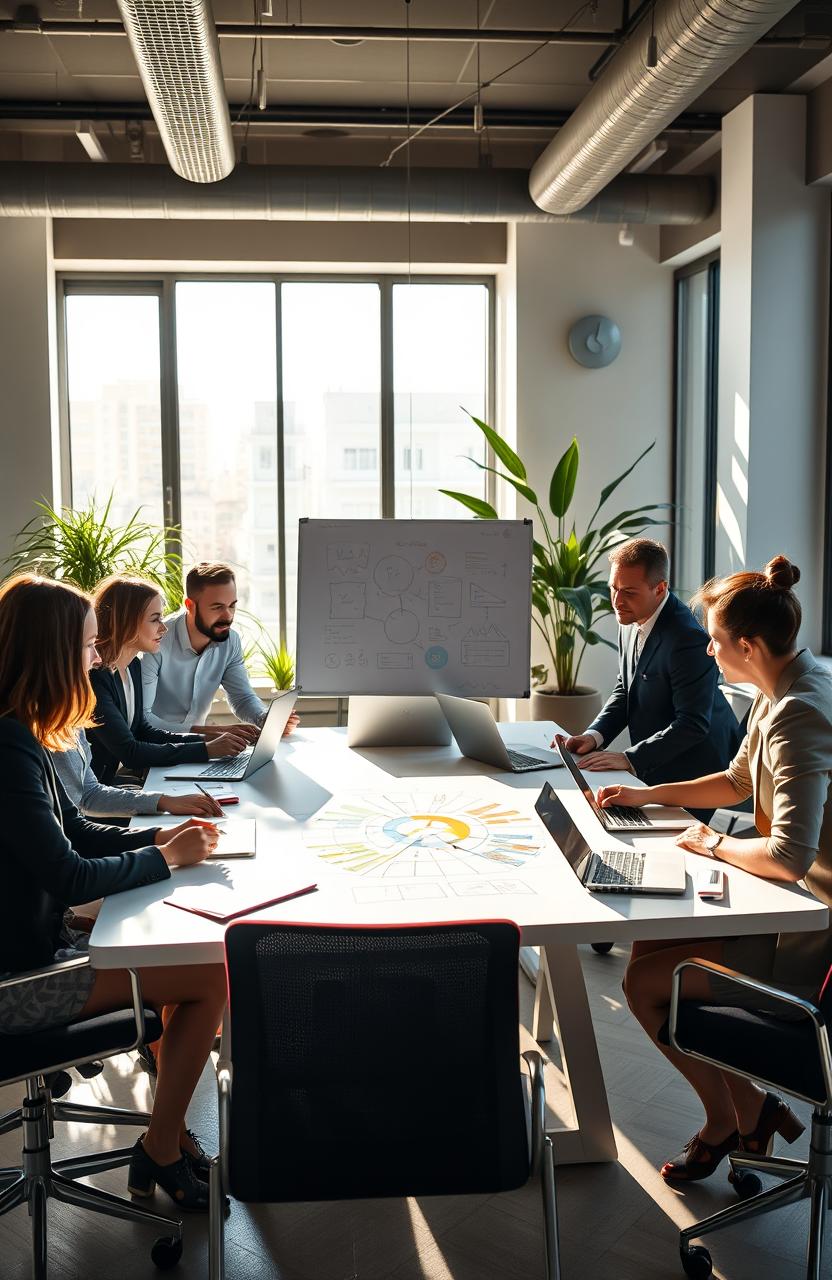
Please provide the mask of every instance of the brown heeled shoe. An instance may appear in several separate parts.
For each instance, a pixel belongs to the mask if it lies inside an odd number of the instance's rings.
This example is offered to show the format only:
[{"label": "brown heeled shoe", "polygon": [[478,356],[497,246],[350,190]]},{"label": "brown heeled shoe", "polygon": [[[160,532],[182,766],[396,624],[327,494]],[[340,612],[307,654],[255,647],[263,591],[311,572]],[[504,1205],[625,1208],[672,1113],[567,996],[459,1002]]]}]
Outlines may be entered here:
[{"label": "brown heeled shoe", "polygon": [[698,1132],[693,1136],[678,1155],[664,1164],[660,1171],[662,1178],[670,1184],[697,1181],[709,1177],[728,1154],[738,1149],[740,1136],[736,1130],[720,1143],[712,1145],[704,1140]]},{"label": "brown heeled shoe", "polygon": [[764,1099],[758,1121],[754,1130],[747,1134],[740,1134],[739,1150],[752,1154],[771,1155],[775,1134],[779,1134],[790,1144],[797,1140],[805,1130],[805,1125],[780,1097],[768,1091]]}]

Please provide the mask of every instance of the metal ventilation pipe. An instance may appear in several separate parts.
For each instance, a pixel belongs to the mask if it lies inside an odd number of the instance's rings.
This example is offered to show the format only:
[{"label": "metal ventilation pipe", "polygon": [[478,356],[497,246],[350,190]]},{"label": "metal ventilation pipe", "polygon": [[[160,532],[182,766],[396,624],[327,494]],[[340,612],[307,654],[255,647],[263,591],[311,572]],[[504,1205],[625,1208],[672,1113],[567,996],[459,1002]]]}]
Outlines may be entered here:
[{"label": "metal ventilation pipe", "polygon": [[[796,4],[796,0],[657,0],[652,18],[647,16],[530,170],[528,187],[537,206],[559,216],[576,213],[598,194],[666,126]],[[650,69],[646,64],[648,33],[654,27],[658,50],[658,64]]]},{"label": "metal ventilation pipe", "polygon": [[118,5],[156,125],[173,171],[190,182],[211,183],[226,177],[234,169],[235,157],[229,110],[222,74],[217,35],[209,0],[118,0]]},{"label": "metal ventilation pipe", "polygon": [[714,210],[714,182],[702,177],[629,174],[621,176],[575,215],[561,219],[543,211],[530,198],[526,169],[411,169],[409,186],[404,168],[241,166],[222,183],[197,188],[175,176],[167,166],[15,163],[0,164],[0,216],[36,216],[106,218],[367,221],[468,222],[540,222],[579,221],[609,223],[686,225],[704,220]]}]

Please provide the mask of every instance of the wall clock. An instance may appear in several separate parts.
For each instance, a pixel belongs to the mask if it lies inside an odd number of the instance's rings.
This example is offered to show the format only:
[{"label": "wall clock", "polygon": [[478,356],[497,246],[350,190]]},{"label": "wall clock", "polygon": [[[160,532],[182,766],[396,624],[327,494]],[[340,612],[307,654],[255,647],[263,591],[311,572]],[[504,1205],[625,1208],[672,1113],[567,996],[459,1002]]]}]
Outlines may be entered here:
[{"label": "wall clock", "polygon": [[603,368],[612,363],[619,354],[621,347],[621,332],[619,326],[609,318],[601,315],[587,315],[574,323],[569,333],[568,344],[571,355],[582,366],[588,368]]}]

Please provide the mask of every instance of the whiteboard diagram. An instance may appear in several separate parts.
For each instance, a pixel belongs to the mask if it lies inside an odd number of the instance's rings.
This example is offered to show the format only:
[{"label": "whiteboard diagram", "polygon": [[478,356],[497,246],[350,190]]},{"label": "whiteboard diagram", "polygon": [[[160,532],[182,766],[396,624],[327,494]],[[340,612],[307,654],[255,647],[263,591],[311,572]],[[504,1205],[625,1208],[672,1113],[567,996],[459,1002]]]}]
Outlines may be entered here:
[{"label": "whiteboard diagram", "polygon": [[[333,798],[303,835],[307,849],[326,864],[391,887],[398,886],[393,896],[406,897],[418,892],[427,896],[445,896],[445,891],[433,887],[443,883],[459,894],[471,893],[474,878],[483,875],[490,886],[496,874],[507,872],[513,877],[539,855],[542,848],[531,819],[507,802],[490,800],[467,793],[425,789],[396,792],[351,794]],[[482,892],[500,892],[484,886]]]},{"label": "whiteboard diagram", "polygon": [[304,692],[338,694],[420,694],[442,691],[470,696],[528,696],[530,656],[532,527],[529,521],[427,520],[300,520],[299,531],[297,675]]}]

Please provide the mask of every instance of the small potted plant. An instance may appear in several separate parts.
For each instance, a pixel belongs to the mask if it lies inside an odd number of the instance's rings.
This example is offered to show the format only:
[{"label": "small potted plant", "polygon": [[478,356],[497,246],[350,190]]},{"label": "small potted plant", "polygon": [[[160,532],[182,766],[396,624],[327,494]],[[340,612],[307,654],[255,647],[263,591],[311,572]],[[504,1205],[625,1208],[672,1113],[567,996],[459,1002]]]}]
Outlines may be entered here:
[{"label": "small potted plant", "polygon": [[271,639],[267,638],[258,645],[258,654],[260,665],[265,676],[271,680],[275,692],[289,689],[294,686],[295,674],[295,667],[294,658],[285,646],[275,644]]},{"label": "small potted plant", "polygon": [[[469,413],[504,469],[499,470],[473,459],[474,464],[509,484],[536,509],[532,583],[532,619],[546,646],[550,664],[539,663],[532,668],[531,718],[553,720],[570,733],[581,733],[601,709],[601,693],[578,682],[580,667],[587,647],[603,644],[616,648],[596,630],[598,623],[612,612],[606,573],[606,556],[613,547],[652,526],[667,523],[648,514],[673,504],[657,502],[626,510],[596,525],[600,513],[608,499],[656,443],[651,443],[626,470],[601,490],[596,506],[581,537],[567,517],[574,495],[579,466],[579,446],[575,437],[555,466],[548,489],[549,515],[542,509],[537,492],[529,486],[525,465],[515,451],[488,425]],[[456,491],[440,490],[483,519],[498,519],[497,510],[483,499]]]}]

